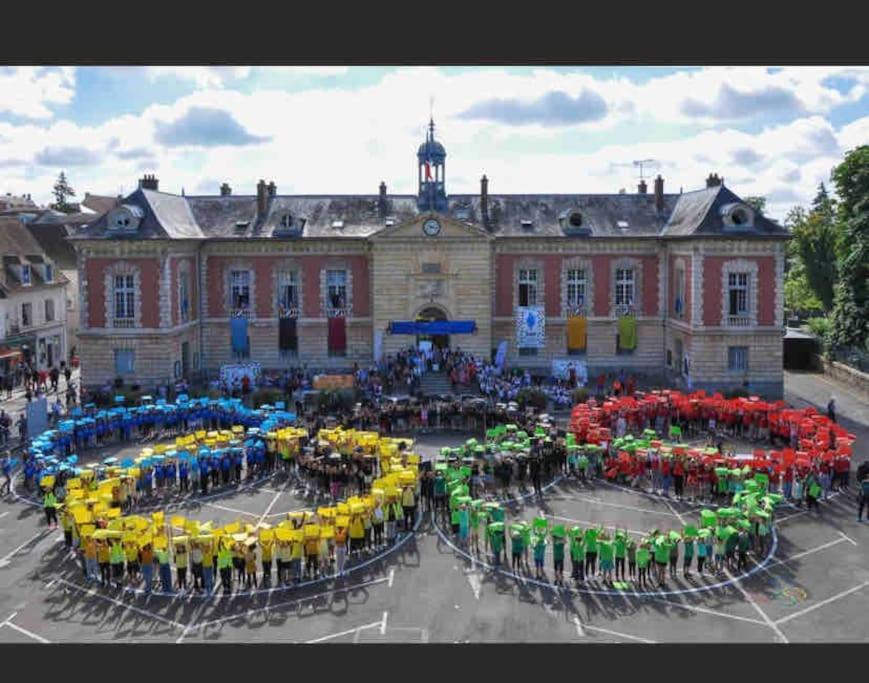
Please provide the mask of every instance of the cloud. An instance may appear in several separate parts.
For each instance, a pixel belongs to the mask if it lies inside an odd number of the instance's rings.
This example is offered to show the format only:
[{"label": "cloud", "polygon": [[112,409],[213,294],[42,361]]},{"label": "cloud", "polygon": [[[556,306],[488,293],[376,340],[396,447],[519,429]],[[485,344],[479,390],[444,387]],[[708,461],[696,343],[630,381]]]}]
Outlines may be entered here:
[{"label": "cloud", "polygon": [[51,119],[54,115],[49,106],[69,104],[75,93],[75,68],[65,67],[0,67],[0,113],[8,113],[29,119],[40,120]]},{"label": "cloud", "polygon": [[231,81],[247,78],[251,72],[251,67],[211,66],[150,66],[145,68],[145,73],[149,80],[153,81],[163,78],[169,78],[193,82],[199,88],[221,88]]},{"label": "cloud", "polygon": [[125,160],[132,160],[154,158],[154,152],[151,150],[143,147],[139,147],[121,151],[115,153],[118,158]]},{"label": "cloud", "polygon": [[795,93],[782,87],[772,86],[757,90],[745,92],[737,90],[725,82],[720,88],[714,101],[708,102],[692,98],[684,100],[680,111],[690,117],[708,117],[725,120],[735,120],[754,117],[762,114],[777,113],[783,111],[802,113],[805,109]]},{"label": "cloud", "polygon": [[54,166],[58,167],[75,166],[86,166],[98,164],[102,156],[87,147],[47,147],[35,155],[34,161],[38,164],[44,166]]},{"label": "cloud", "polygon": [[572,125],[599,120],[605,117],[608,111],[607,104],[599,94],[590,90],[584,90],[575,98],[562,91],[549,92],[530,102],[517,99],[488,99],[473,105],[460,115],[464,119],[488,120],[510,125],[521,125],[536,124],[544,126],[559,126]]},{"label": "cloud", "polygon": [[748,148],[739,148],[741,149],[734,150],[731,157],[736,164],[744,166],[753,166],[763,161],[763,157],[752,149]]},{"label": "cloud", "polygon": [[268,141],[269,137],[256,136],[247,132],[229,112],[220,109],[204,107],[192,107],[187,113],[172,123],[156,122],[155,138],[159,143],[169,146],[197,146],[201,147],[238,146],[257,144]]}]

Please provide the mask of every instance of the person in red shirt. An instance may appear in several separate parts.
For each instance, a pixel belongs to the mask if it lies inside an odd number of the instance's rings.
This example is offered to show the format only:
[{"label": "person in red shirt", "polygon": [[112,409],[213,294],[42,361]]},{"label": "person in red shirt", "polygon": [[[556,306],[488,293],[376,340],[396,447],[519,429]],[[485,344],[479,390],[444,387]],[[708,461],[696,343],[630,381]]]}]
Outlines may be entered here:
[{"label": "person in red shirt", "polygon": [[682,457],[678,457],[675,462],[673,469],[674,492],[677,500],[682,500],[684,489],[684,476],[685,474]]},{"label": "person in red shirt", "polygon": [[850,459],[845,456],[838,456],[834,461],[833,467],[836,475],[836,479],[838,483],[837,490],[847,489],[849,484],[850,474]]}]

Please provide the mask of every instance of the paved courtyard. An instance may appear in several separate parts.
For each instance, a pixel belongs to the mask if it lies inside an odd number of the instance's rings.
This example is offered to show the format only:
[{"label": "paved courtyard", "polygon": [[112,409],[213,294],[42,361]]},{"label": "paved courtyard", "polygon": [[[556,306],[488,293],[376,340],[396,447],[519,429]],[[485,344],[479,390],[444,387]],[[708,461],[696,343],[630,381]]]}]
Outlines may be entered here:
[{"label": "paved courtyard", "polygon": [[[46,531],[40,507],[7,498],[0,505],[0,643],[7,642],[500,642],[834,642],[865,640],[869,595],[867,525],[856,524],[853,494],[841,494],[822,505],[821,516],[791,507],[781,510],[773,552],[741,577],[675,579],[664,591],[652,594],[613,590],[598,582],[565,589],[496,569],[457,550],[449,534],[424,517],[415,533],[402,537],[394,549],[362,562],[342,581],[327,580],[298,587],[212,598],[151,596],[84,586],[79,567],[64,557],[61,533]],[[697,520],[699,507],[600,483],[593,487],[558,480],[546,488],[542,499],[517,492],[507,515],[530,519],[542,512],[556,523],[602,523],[642,533],[651,528],[680,528],[686,520]],[[177,514],[224,523],[237,519],[250,522],[278,520],[289,512],[317,505],[312,496],[278,476],[256,485],[208,498],[176,501]],[[840,412],[858,436],[855,464],[867,458],[869,424],[858,419],[866,404],[835,386]],[[829,391],[821,377],[788,375],[788,401],[825,405]],[[459,443],[466,435],[418,436],[422,454],[431,456],[444,443]]]}]

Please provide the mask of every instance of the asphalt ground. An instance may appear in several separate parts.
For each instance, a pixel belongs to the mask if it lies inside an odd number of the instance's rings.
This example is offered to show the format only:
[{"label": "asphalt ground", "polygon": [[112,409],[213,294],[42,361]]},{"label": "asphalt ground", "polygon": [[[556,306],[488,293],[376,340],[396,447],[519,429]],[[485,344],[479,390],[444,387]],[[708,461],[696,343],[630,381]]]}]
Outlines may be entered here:
[{"label": "asphalt ground", "polygon": [[[775,545],[769,556],[753,558],[746,576],[679,576],[662,591],[615,590],[596,579],[584,585],[553,586],[551,555],[547,557],[545,582],[493,566],[491,557],[465,555],[449,532],[424,515],[414,533],[401,536],[395,548],[360,560],[344,579],[329,578],[295,587],[205,598],[193,595],[165,596],[85,585],[78,565],[66,558],[60,531],[46,531],[41,508],[6,496],[0,503],[0,643],[9,642],[324,642],[388,643],[419,642],[863,642],[865,637],[869,590],[866,524],[857,524],[853,494],[842,493],[821,504],[821,515],[791,506],[779,510]],[[683,522],[696,520],[700,507],[602,483],[592,486],[561,480],[551,483],[540,498],[514,489],[507,517],[528,520],[543,513],[554,523],[601,523],[643,533],[650,528],[681,528]],[[199,519],[276,522],[288,512],[318,505],[310,493],[279,475],[241,490],[228,490],[206,500],[174,500],[173,512]],[[825,405],[827,387],[802,376],[787,400]],[[430,457],[445,443],[460,444],[467,435],[418,435],[419,450]],[[869,426],[858,419],[848,425],[858,436],[855,465],[869,455]],[[836,391],[842,414],[849,398]]]}]

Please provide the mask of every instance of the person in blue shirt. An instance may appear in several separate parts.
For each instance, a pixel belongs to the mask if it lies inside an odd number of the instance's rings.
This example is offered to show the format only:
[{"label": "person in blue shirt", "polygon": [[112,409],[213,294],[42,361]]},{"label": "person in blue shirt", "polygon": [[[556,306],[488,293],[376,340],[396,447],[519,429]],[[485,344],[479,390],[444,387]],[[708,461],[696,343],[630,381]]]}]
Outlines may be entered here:
[{"label": "person in blue shirt", "polygon": [[198,460],[199,466],[200,482],[202,495],[206,495],[208,490],[209,470],[208,457],[202,457]]},{"label": "person in blue shirt", "polygon": [[180,488],[181,492],[186,493],[189,491],[188,466],[186,461],[180,461],[178,469]]},{"label": "person in blue shirt", "polygon": [[154,468],[154,475],[157,492],[161,492],[164,484],[164,470],[162,464],[158,463]]}]

